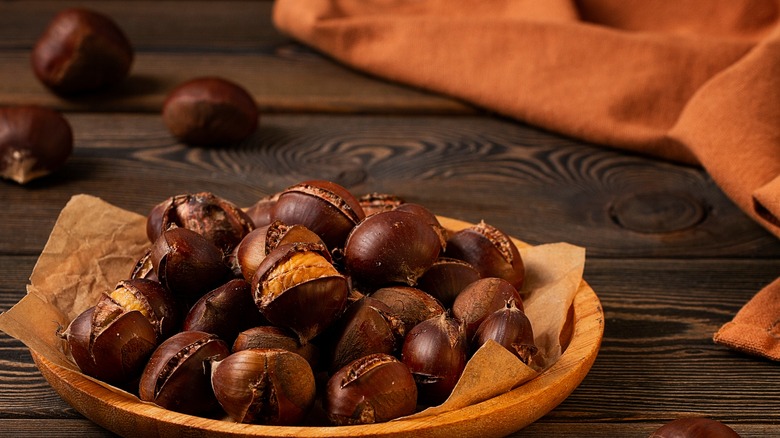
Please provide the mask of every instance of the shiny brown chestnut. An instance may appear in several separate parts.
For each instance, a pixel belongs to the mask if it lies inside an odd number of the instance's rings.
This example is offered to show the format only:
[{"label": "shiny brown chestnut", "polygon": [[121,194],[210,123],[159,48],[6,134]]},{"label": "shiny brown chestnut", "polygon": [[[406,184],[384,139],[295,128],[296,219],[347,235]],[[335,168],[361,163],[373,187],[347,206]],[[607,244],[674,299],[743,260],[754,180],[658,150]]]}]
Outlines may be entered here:
[{"label": "shiny brown chestnut", "polygon": [[275,248],[281,245],[300,242],[323,243],[318,235],[302,225],[295,225],[289,226],[277,220],[265,226],[255,229],[244,237],[235,249],[231,258],[231,263],[234,273],[243,276],[247,281],[251,280],[263,259]]},{"label": "shiny brown chestnut", "polygon": [[120,27],[110,17],[92,10],[81,8],[70,8],[60,12],[53,18],[34,45],[31,58],[33,71],[37,77],[44,85],[57,94],[67,96],[94,91],[114,86],[123,81],[129,74],[134,56],[134,50],[130,42]]},{"label": "shiny brown chestnut", "polygon": [[401,360],[409,369],[414,377],[417,385],[420,402],[431,405],[439,404],[445,401],[453,390],[465,367],[468,353],[468,348],[463,327],[460,323],[444,314],[424,321],[413,328],[407,335],[402,348]]},{"label": "shiny brown chestnut", "polygon": [[73,134],[70,124],[60,113],[44,107],[29,105],[0,108],[0,177],[13,180],[20,184],[25,184],[32,180],[49,174],[61,168],[73,151]]},{"label": "shiny brown chestnut", "polygon": [[315,243],[295,243],[282,245],[272,250],[259,266],[251,283],[255,303],[269,322],[273,325],[289,328],[297,334],[301,343],[304,344],[326,329],[343,312],[349,288],[347,278],[340,274],[332,264],[329,253],[324,245]]},{"label": "shiny brown chestnut", "polygon": [[253,349],[283,349],[298,354],[308,361],[312,369],[317,369],[319,362],[320,351],[314,344],[310,343],[303,345],[299,342],[297,336],[291,331],[279,327],[263,325],[251,328],[240,332],[233,343],[232,350],[234,353],[242,350]]},{"label": "shiny brown chestnut", "polygon": [[428,293],[436,298],[446,307],[451,307],[455,299],[466,286],[481,278],[479,272],[469,263],[462,260],[445,257],[439,257],[427,271],[419,278],[417,287]]},{"label": "shiny brown chestnut", "polygon": [[509,300],[504,308],[498,310],[489,315],[479,326],[472,342],[472,350],[475,351],[489,340],[495,341],[511,352],[525,364],[530,365],[533,357],[539,349],[535,345],[532,325],[525,313],[516,306],[514,300]]},{"label": "shiny brown chestnut", "polygon": [[500,230],[482,221],[480,223],[453,233],[448,240],[445,256],[463,260],[475,267],[482,277],[498,277],[507,280],[519,291],[522,287],[525,275],[524,265],[520,253],[511,238]]},{"label": "shiny brown chestnut", "polygon": [[211,386],[210,371],[210,362],[222,360],[230,354],[227,345],[215,335],[202,332],[189,331],[177,333],[162,343],[154,351],[144,369],[139,384],[139,398],[144,401],[151,402],[170,410],[187,414],[198,415],[215,411],[219,406]]},{"label": "shiny brown chestnut", "polygon": [[675,420],[662,426],[650,435],[649,438],[738,438],[741,436],[728,426],[716,420],[700,417],[687,417]]},{"label": "shiny brown chestnut", "polygon": [[451,307],[452,315],[464,324],[467,338],[472,339],[482,321],[494,312],[504,307],[507,301],[512,300],[520,310],[524,310],[521,298],[517,290],[506,280],[495,277],[489,277],[480,279],[466,286],[456,298]]},{"label": "shiny brown chestnut", "polygon": [[393,354],[402,344],[405,333],[403,321],[392,314],[392,310],[382,302],[370,297],[364,297],[349,306],[339,321],[339,326],[334,336],[335,340],[332,350],[332,356],[329,371],[334,372],[361,357],[377,353]]},{"label": "shiny brown chestnut", "polygon": [[426,207],[416,203],[412,203],[404,202],[393,208],[393,210],[399,211],[403,211],[419,215],[432,227],[439,237],[442,246],[441,251],[444,252],[446,248],[446,244],[449,234],[447,230],[442,226],[437,217],[437,216]]},{"label": "shiny brown chestnut", "polygon": [[405,365],[392,356],[379,353],[360,358],[340,369],[328,380],[323,405],[330,422],[335,425],[348,425],[380,423],[414,413],[417,402],[417,388],[411,373]]},{"label": "shiny brown chestnut", "polygon": [[162,114],[163,121],[173,135],[186,144],[204,146],[214,146],[237,143],[247,138],[255,132],[258,126],[259,112],[253,97],[239,84],[220,77],[199,77],[187,81],[179,85],[169,93],[163,105]]},{"label": "shiny brown chestnut", "polygon": [[406,286],[388,286],[377,290],[372,293],[370,297],[383,303],[389,308],[389,312],[403,322],[404,329],[404,333],[408,333],[412,328],[421,322],[444,313],[445,309],[440,302],[432,296],[417,288]]},{"label": "shiny brown chestnut", "polygon": [[250,217],[256,228],[259,228],[269,224],[272,222],[271,214],[274,206],[278,198],[279,193],[267,196],[260,199],[257,202],[246,209],[245,213]]},{"label": "shiny brown chestnut", "polygon": [[175,226],[192,230],[206,238],[226,254],[230,254],[243,238],[254,229],[254,225],[250,217],[233,203],[209,192],[202,192],[191,194],[182,194],[171,197],[153,207],[147,218],[146,230],[147,236],[152,243],[165,231]]},{"label": "shiny brown chestnut", "polygon": [[246,329],[260,325],[264,322],[262,317],[254,302],[249,283],[242,279],[233,279],[202,296],[189,310],[182,326],[182,331],[200,331],[217,335],[217,336],[231,346],[240,332]]},{"label": "shiny brown chestnut", "polygon": [[431,226],[419,215],[401,211],[388,211],[377,213],[368,217],[355,227],[349,235],[344,248],[344,263],[347,271],[360,283],[376,286],[382,286],[394,283],[403,283],[413,287],[418,279],[438,258],[441,248],[438,236]]},{"label": "shiny brown chestnut", "polygon": [[88,308],[75,318],[64,332],[58,334],[68,343],[71,355],[81,371],[85,374],[107,383],[119,385],[127,383],[138,377],[143,369],[147,360],[157,345],[157,332],[147,318],[138,311],[125,311],[117,306],[108,307],[105,303]]},{"label": "shiny brown chestnut", "polygon": [[383,211],[387,211],[391,210],[405,202],[403,198],[393,194],[381,193],[374,192],[359,196],[358,200],[366,216]]},{"label": "shiny brown chestnut", "polygon": [[153,244],[151,250],[151,257],[155,271],[161,284],[167,288],[183,303],[188,306],[198,300],[202,295],[223,283],[231,275],[231,271],[223,261],[223,253],[208,240],[196,232],[183,228],[174,228],[164,232]]},{"label": "shiny brown chestnut", "polygon": [[308,362],[298,354],[282,349],[249,349],[233,353],[224,359],[212,363],[211,383],[216,398],[229,417],[236,422],[269,425],[293,425],[301,422],[313,404],[316,396],[316,388],[314,374]]},{"label": "shiny brown chestnut", "polygon": [[310,180],[291,186],[280,193],[272,212],[272,219],[281,221],[286,224],[291,225],[299,224],[304,226],[317,234],[331,251],[337,248],[342,248],[349,233],[355,225],[364,219],[365,215],[357,199],[345,188],[333,182],[320,180]]},{"label": "shiny brown chestnut", "polygon": [[154,266],[151,259],[151,247],[144,252],[144,253],[137,261],[130,273],[128,278],[133,279],[145,279],[155,281],[159,281],[155,271],[154,270]]},{"label": "shiny brown chestnut", "polygon": [[100,301],[108,301],[119,306],[127,312],[136,310],[142,313],[150,322],[158,335],[158,341],[160,342],[178,331],[181,318],[182,309],[171,292],[156,281],[145,279],[130,279],[120,281],[113,291],[103,297]]}]

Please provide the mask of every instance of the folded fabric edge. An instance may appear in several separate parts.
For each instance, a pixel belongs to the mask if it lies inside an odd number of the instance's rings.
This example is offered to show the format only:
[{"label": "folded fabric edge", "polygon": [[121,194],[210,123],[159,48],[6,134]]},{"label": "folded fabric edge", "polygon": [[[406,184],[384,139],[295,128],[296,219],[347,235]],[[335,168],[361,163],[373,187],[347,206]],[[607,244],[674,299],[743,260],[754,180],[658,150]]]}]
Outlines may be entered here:
[{"label": "folded fabric edge", "polygon": [[774,234],[780,236],[780,174],[771,181],[765,185],[754,191],[752,196],[753,202],[753,208],[757,216],[769,223],[772,226],[777,227],[777,229],[773,230]]},{"label": "folded fabric edge", "polygon": [[728,348],[754,356],[759,356],[776,361],[780,361],[780,339],[774,337],[764,328],[749,324],[731,321],[725,324],[713,335],[713,341]]}]

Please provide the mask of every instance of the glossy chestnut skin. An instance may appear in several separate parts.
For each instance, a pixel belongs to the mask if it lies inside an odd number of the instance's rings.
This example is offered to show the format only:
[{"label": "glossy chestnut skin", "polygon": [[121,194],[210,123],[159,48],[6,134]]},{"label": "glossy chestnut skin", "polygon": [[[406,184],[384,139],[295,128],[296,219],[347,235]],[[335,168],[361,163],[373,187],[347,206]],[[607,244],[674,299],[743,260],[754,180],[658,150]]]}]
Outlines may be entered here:
[{"label": "glossy chestnut skin", "polygon": [[128,279],[145,279],[155,281],[159,281],[156,274],[151,258],[151,247],[144,252],[144,253],[137,261],[131,270]]},{"label": "glossy chestnut skin", "polygon": [[393,208],[396,211],[403,211],[421,216],[434,230],[439,237],[442,246],[441,251],[444,252],[449,234],[447,230],[441,225],[435,214],[428,209],[428,208],[416,203],[404,202]]},{"label": "glossy chestnut skin", "polygon": [[420,402],[425,404],[436,405],[445,401],[453,390],[465,367],[468,354],[468,347],[463,328],[457,321],[444,314],[424,321],[413,328],[407,335],[402,348],[401,360],[409,369],[414,377],[417,385]]},{"label": "glossy chestnut skin", "polygon": [[345,188],[333,182],[320,180],[308,180],[290,187],[281,192],[273,208],[271,216],[273,220],[279,220],[286,224],[291,225],[299,224],[304,226],[317,234],[331,251],[338,248],[342,248],[349,233],[355,225],[364,219],[365,215],[357,199]]},{"label": "glossy chestnut skin", "polygon": [[331,351],[332,355],[330,367],[330,371],[334,372],[361,357],[377,353],[393,354],[401,345],[405,332],[403,321],[392,314],[392,310],[382,302],[370,297],[364,297],[349,306],[339,321],[339,327],[336,331],[334,344]]},{"label": "glossy chestnut skin", "polygon": [[349,288],[347,279],[337,271],[331,263],[330,255],[324,245],[313,243],[295,243],[282,245],[272,250],[259,266],[251,283],[254,300],[264,317],[273,325],[288,328],[297,334],[300,342],[304,344],[325,330],[342,312],[345,306]]},{"label": "glossy chestnut skin", "polygon": [[107,383],[118,385],[128,383],[140,375],[149,357],[157,345],[157,333],[149,320],[138,311],[125,312],[117,308],[109,309],[103,305],[90,307],[75,318],[61,335],[68,343],[71,355],[81,371],[85,374]]},{"label": "glossy chestnut skin", "polygon": [[419,215],[401,211],[388,211],[374,214],[368,217],[355,227],[349,235],[344,248],[344,263],[347,271],[360,283],[376,286],[382,286],[400,282],[413,287],[421,275],[437,260],[441,248],[439,238],[430,225]]},{"label": "glossy chestnut skin", "polygon": [[128,76],[133,62],[134,50],[129,40],[119,26],[109,17],[98,12],[82,8],[70,8],[60,12],[53,18],[34,45],[31,58],[33,71],[39,80],[53,92],[65,96],[94,91],[117,85]]},{"label": "glossy chestnut skin", "polygon": [[313,344],[309,343],[303,345],[299,342],[297,336],[291,331],[277,327],[264,325],[251,328],[240,332],[233,343],[232,350],[234,353],[242,350],[253,349],[283,349],[298,354],[308,361],[311,367],[316,370],[319,363],[320,350]]},{"label": "glossy chestnut skin", "polygon": [[439,300],[446,307],[451,307],[457,297],[466,286],[481,278],[479,272],[469,263],[462,260],[445,257],[439,257],[427,271],[419,278],[417,287],[423,290]]},{"label": "glossy chestnut skin", "polygon": [[32,180],[49,174],[61,168],[73,152],[73,134],[70,124],[60,113],[44,107],[29,105],[0,108],[0,177],[13,180],[20,184],[25,184]]},{"label": "glossy chestnut skin", "polygon": [[649,438],[739,438],[740,435],[736,433],[733,429],[718,421],[700,417],[689,417],[675,420],[661,427],[651,434]]},{"label": "glossy chestnut skin", "polygon": [[495,277],[489,277],[480,279],[466,286],[453,302],[451,310],[453,317],[464,323],[467,339],[471,339],[484,319],[494,312],[505,307],[507,301],[512,300],[519,309],[523,310],[522,300],[517,290],[506,280]]},{"label": "glossy chestnut skin", "polygon": [[509,300],[504,307],[490,314],[478,327],[471,345],[473,352],[490,340],[494,341],[511,352],[525,364],[530,365],[533,357],[538,350],[534,341],[533,329],[530,321],[523,311],[518,308],[513,300]]},{"label": "glossy chestnut skin", "polygon": [[444,255],[448,257],[460,259],[469,263],[479,272],[481,277],[498,277],[507,280],[519,291],[522,287],[525,275],[524,265],[520,253],[511,238],[500,230],[482,221],[480,223],[453,233],[447,241],[447,248]]},{"label": "glossy chestnut skin", "polygon": [[263,259],[275,248],[281,245],[300,242],[323,243],[318,235],[302,225],[295,225],[289,226],[279,221],[274,221],[268,225],[255,229],[244,237],[235,249],[231,258],[231,263],[234,273],[243,276],[247,281],[251,280]]},{"label": "glossy chestnut skin", "polygon": [[277,194],[270,195],[262,198],[245,210],[245,213],[250,217],[256,228],[259,228],[269,224],[273,221],[271,217],[273,208],[279,196],[278,192]]},{"label": "glossy chestnut skin", "polygon": [[423,321],[445,313],[445,309],[440,302],[432,296],[417,288],[406,286],[388,286],[377,290],[371,293],[370,297],[385,304],[388,308],[390,313],[402,321],[404,328],[404,333],[408,333],[413,327]]},{"label": "glossy chestnut skin", "polygon": [[219,403],[232,420],[237,422],[270,425],[293,425],[301,422],[313,404],[316,396],[316,388],[314,374],[308,362],[299,355],[283,349],[249,349],[233,353],[221,361],[213,362],[211,380],[213,391]]},{"label": "glossy chestnut skin", "polygon": [[162,343],[152,354],[141,376],[139,384],[139,398],[144,401],[152,402],[164,408],[178,412],[195,415],[207,414],[216,410],[219,406],[212,389],[210,375],[210,362],[222,360],[230,354],[227,345],[213,334],[190,331],[177,333]]},{"label": "glossy chestnut skin", "polygon": [[406,366],[392,356],[380,353],[359,358],[336,372],[327,383],[323,406],[331,423],[335,425],[346,425],[380,423],[414,413],[417,402],[417,391],[414,379]]},{"label": "glossy chestnut skin", "polygon": [[182,326],[182,331],[200,331],[217,335],[221,339],[231,346],[235,339],[241,331],[260,325],[264,321],[254,302],[249,283],[242,279],[233,279],[202,296],[189,310]]},{"label": "glossy chestnut skin", "polygon": [[196,301],[207,292],[220,285],[231,275],[231,271],[223,261],[223,253],[208,240],[196,232],[183,228],[174,228],[164,232],[153,244],[151,250],[151,256],[155,271],[161,284],[170,290],[178,300],[188,306]]},{"label": "glossy chestnut skin", "polygon": [[109,300],[119,305],[127,311],[138,310],[148,319],[155,329],[160,342],[178,331],[181,318],[182,308],[176,300],[172,293],[156,281],[145,279],[132,279],[120,281],[111,293],[103,297],[102,301]]},{"label": "glossy chestnut skin", "polygon": [[192,194],[182,194],[171,197],[153,207],[147,217],[146,232],[150,242],[154,242],[164,231],[176,226],[189,229],[198,233],[214,244],[225,254],[230,254],[246,235],[254,229],[254,225],[250,217],[233,203],[209,192],[201,192]]},{"label": "glossy chestnut skin", "polygon": [[187,145],[214,146],[237,143],[247,138],[255,132],[258,126],[259,112],[253,97],[239,84],[220,77],[199,77],[187,81],[179,85],[169,93],[163,105],[162,114],[163,121],[173,135]]}]

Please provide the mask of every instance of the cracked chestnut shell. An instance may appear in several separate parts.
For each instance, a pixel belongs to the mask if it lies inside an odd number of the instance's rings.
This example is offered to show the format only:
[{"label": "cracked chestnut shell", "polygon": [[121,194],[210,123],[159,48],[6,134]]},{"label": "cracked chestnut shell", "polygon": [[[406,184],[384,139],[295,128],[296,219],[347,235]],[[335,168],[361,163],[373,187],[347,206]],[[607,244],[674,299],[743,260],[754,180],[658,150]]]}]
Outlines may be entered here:
[{"label": "cracked chestnut shell", "polygon": [[464,330],[461,324],[446,315],[441,315],[424,321],[413,328],[407,335],[402,348],[401,359],[411,372],[417,384],[420,401],[430,405],[436,405],[445,401],[453,390],[465,367],[468,354],[468,348]]},{"label": "cracked chestnut shell", "polygon": [[164,232],[153,244],[151,250],[151,257],[154,269],[161,284],[170,290],[184,305],[191,305],[207,292],[222,284],[230,276],[231,272],[227,265],[223,262],[223,253],[211,242],[196,232],[183,228],[173,228]]},{"label": "cracked chestnut shell", "polygon": [[308,361],[312,369],[316,369],[319,362],[320,351],[314,344],[310,343],[302,345],[295,334],[289,330],[278,327],[270,326],[258,326],[240,332],[233,343],[232,350],[234,353],[238,351],[249,349],[283,349],[298,354]]},{"label": "cracked chestnut shell", "polygon": [[129,74],[134,56],[134,50],[130,42],[122,30],[110,17],[92,10],[81,8],[70,8],[59,12],[51,21],[36,42],[32,50],[31,62],[34,73],[43,84],[55,93],[66,96],[99,90],[116,85],[124,80]]},{"label": "cracked chestnut shell", "polygon": [[359,358],[339,370],[328,380],[323,405],[330,422],[335,425],[346,425],[380,423],[414,413],[417,402],[417,390],[414,379],[406,366],[390,355],[380,353]]},{"label": "cracked chestnut shell", "polygon": [[445,309],[439,301],[429,294],[417,288],[406,286],[389,286],[377,290],[372,293],[370,297],[385,304],[389,310],[389,312],[403,322],[404,329],[404,333],[408,333],[412,328],[421,322],[431,318],[445,313]]},{"label": "cracked chestnut shell", "polygon": [[32,180],[49,174],[61,168],[73,151],[73,133],[69,123],[59,112],[39,106],[28,105],[0,108],[0,176],[24,184]]},{"label": "cracked chestnut shell", "polygon": [[337,248],[342,248],[349,233],[355,225],[364,219],[365,215],[359,202],[347,189],[333,182],[320,180],[309,180],[290,187],[281,192],[273,208],[271,216],[273,220],[279,220],[288,225],[301,224],[317,234],[331,251]]},{"label": "cracked chestnut shell", "polygon": [[202,77],[189,80],[179,85],[169,93],[163,105],[162,114],[163,121],[174,136],[183,142],[191,145],[210,146],[237,143],[247,138],[256,131],[258,124],[259,112],[253,97],[239,84],[220,77]]},{"label": "cracked chestnut shell", "polygon": [[155,281],[159,281],[155,272],[151,257],[151,247],[144,252],[144,253],[137,261],[130,272],[129,279],[145,279]]},{"label": "cracked chestnut shell", "polygon": [[387,211],[391,210],[405,202],[401,197],[393,194],[373,192],[375,193],[371,193],[365,194],[359,197],[358,200],[366,216],[383,211]]},{"label": "cracked chestnut shell", "polygon": [[85,374],[107,383],[120,385],[131,381],[139,376],[145,365],[147,360],[157,345],[157,333],[151,322],[139,311],[126,311],[119,306],[108,303],[101,303],[86,310],[76,317],[60,336],[64,338],[69,346],[71,355],[81,371]]},{"label": "cracked chestnut shell", "polygon": [[231,346],[235,339],[242,330],[257,326],[263,323],[263,319],[254,302],[249,283],[242,279],[232,279],[201,297],[189,310],[182,326],[182,331],[200,331],[214,334]]},{"label": "cracked chestnut shell", "polygon": [[469,263],[479,272],[481,277],[498,277],[507,280],[519,291],[522,287],[525,275],[524,265],[520,254],[516,246],[509,236],[492,226],[482,221],[480,223],[453,233],[448,240],[445,256],[463,260]]},{"label": "cracked chestnut shell", "polygon": [[532,359],[538,350],[534,342],[534,336],[531,322],[522,310],[517,307],[514,300],[510,299],[503,308],[498,310],[487,316],[477,329],[472,344],[472,350],[475,351],[489,340],[493,340],[511,352],[525,364],[530,365]]},{"label": "cracked chestnut shell", "polygon": [[277,201],[279,193],[271,195],[262,198],[245,210],[245,212],[252,220],[256,228],[259,228],[269,224],[272,222],[271,216],[273,208]]},{"label": "cracked chestnut shell", "polygon": [[162,343],[152,354],[142,373],[139,385],[139,398],[144,401],[151,402],[169,410],[194,415],[205,414],[216,410],[219,406],[211,386],[210,371],[210,363],[227,357],[230,353],[226,344],[215,335],[202,332],[189,331],[177,333]]},{"label": "cracked chestnut shell", "polygon": [[281,245],[302,242],[323,243],[318,235],[302,225],[295,225],[289,226],[277,220],[265,226],[255,229],[244,237],[235,249],[231,258],[231,263],[234,273],[242,276],[250,282],[258,267],[265,257],[275,248]]},{"label": "cracked chestnut shell", "polygon": [[292,425],[301,422],[313,404],[316,394],[315,378],[309,363],[299,355],[283,349],[249,349],[233,353],[224,359],[212,363],[211,384],[217,400],[231,419],[237,422],[270,425]]},{"label": "cracked chestnut shell", "polygon": [[484,319],[494,312],[504,307],[507,301],[512,300],[519,309],[524,310],[522,300],[517,290],[506,280],[494,277],[480,279],[466,286],[456,298],[451,307],[452,315],[464,324],[467,338],[471,339]]},{"label": "cracked chestnut shell", "polygon": [[427,271],[419,278],[417,287],[437,298],[445,307],[451,307],[456,298],[466,286],[479,279],[481,274],[469,263],[462,260],[445,257],[439,257]]},{"label": "cracked chestnut shell", "polygon": [[382,286],[400,282],[413,287],[421,275],[437,260],[441,247],[438,235],[428,223],[419,215],[401,211],[387,211],[374,214],[368,217],[355,227],[349,235],[344,248],[344,263],[347,271],[360,283],[375,286]]},{"label": "cracked chestnut shell", "polygon": [[114,290],[104,296],[100,301],[107,301],[122,308],[126,311],[136,310],[142,313],[150,322],[154,328],[160,342],[178,331],[181,318],[182,309],[175,299],[171,292],[156,281],[145,279],[132,279],[120,281]]},{"label": "cracked chestnut shell", "polygon": [[230,254],[246,235],[254,229],[254,225],[250,217],[233,203],[209,192],[202,192],[191,194],[182,194],[171,197],[153,207],[147,217],[146,230],[147,236],[151,242],[155,242],[163,232],[175,226],[188,229],[197,232],[215,245],[225,254]]},{"label": "cracked chestnut shell", "polygon": [[662,426],[651,434],[649,438],[739,438],[740,436],[730,427],[716,420],[700,417],[689,417],[677,419]]},{"label": "cracked chestnut shell", "polygon": [[255,302],[266,319],[273,325],[290,329],[298,335],[300,341],[303,345],[323,331],[340,316],[345,306],[349,288],[347,279],[332,265],[329,253],[324,245],[315,243],[296,243],[282,245],[272,250],[259,266],[251,283]]}]

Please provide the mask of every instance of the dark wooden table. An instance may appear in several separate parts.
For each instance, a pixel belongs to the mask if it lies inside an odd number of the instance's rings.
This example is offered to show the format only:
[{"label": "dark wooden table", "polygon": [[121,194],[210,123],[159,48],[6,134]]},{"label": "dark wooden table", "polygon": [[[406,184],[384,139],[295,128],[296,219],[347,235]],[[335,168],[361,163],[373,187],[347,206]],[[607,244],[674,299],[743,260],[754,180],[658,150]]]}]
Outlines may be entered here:
[{"label": "dark wooden table", "polygon": [[[727,423],[744,437],[780,436],[780,364],[736,353],[714,344],[710,337],[759,289],[780,275],[780,242],[750,220],[728,200],[703,171],[575,141],[487,113],[460,102],[371,78],[343,67],[279,34],[270,23],[271,1],[241,2],[156,1],[106,2],[21,1],[0,3],[0,105],[34,103],[62,109],[75,130],[75,152],[61,173],[23,186],[0,180],[0,310],[7,310],[23,296],[29,275],[61,208],[73,194],[90,193],[118,206],[144,214],[157,202],[178,192],[211,191],[244,206],[306,178],[331,179],[357,193],[390,192],[425,205],[438,214],[474,222],[482,219],[531,244],[566,241],[588,248],[585,277],[602,300],[607,328],[600,353],[589,375],[565,402],[514,437],[645,436],[669,420],[688,415],[706,416]],[[51,95],[33,78],[28,55],[35,39],[56,11],[76,3],[110,14],[127,33],[138,51],[131,78],[115,92],[67,102]],[[173,140],[158,115],[165,94],[176,84],[193,76],[220,75],[243,84],[255,97],[262,111],[260,130],[251,139],[234,147],[214,149],[190,148]],[[60,399],[41,376],[23,343],[0,333],[0,436],[111,436]]]}]

